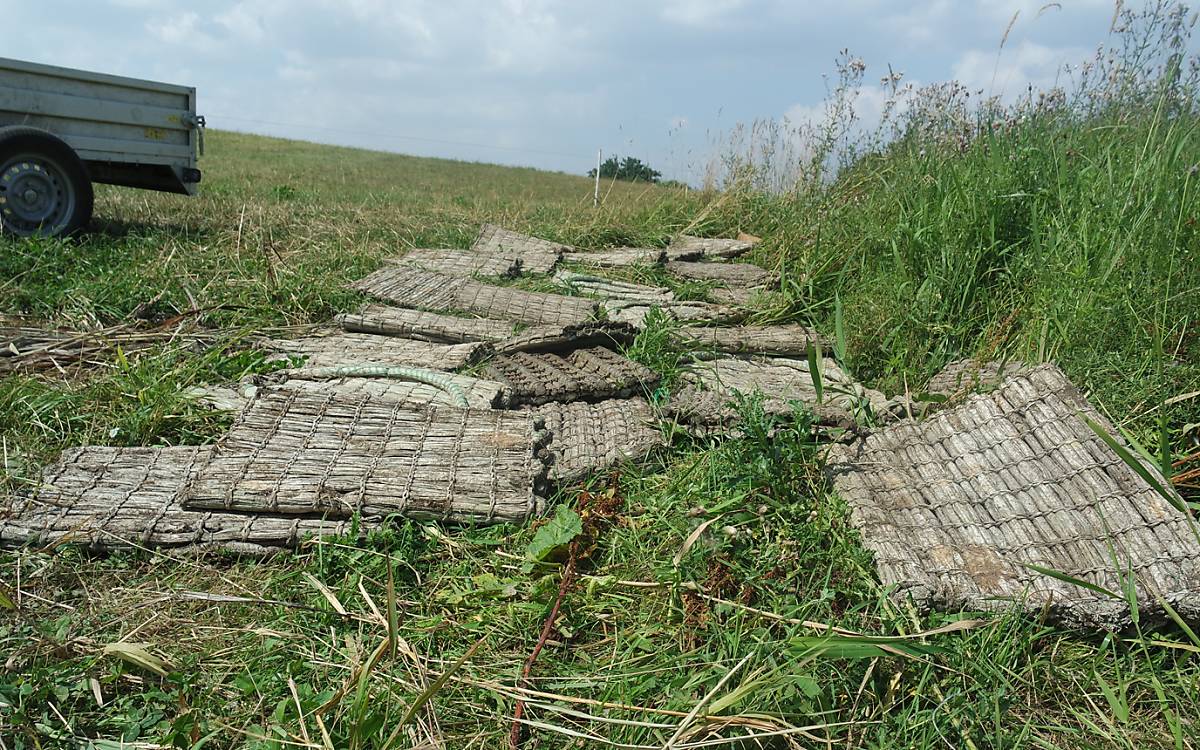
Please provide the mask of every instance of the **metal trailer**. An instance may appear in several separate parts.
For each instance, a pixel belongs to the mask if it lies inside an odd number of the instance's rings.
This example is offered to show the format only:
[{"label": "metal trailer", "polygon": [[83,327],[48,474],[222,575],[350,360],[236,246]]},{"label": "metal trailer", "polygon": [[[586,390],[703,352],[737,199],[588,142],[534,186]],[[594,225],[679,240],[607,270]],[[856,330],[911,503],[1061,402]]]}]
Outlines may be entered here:
[{"label": "metal trailer", "polygon": [[6,233],[22,236],[71,234],[85,226],[91,218],[94,182],[194,195],[201,176],[196,160],[203,151],[204,118],[196,115],[196,88],[0,58],[0,227]]}]

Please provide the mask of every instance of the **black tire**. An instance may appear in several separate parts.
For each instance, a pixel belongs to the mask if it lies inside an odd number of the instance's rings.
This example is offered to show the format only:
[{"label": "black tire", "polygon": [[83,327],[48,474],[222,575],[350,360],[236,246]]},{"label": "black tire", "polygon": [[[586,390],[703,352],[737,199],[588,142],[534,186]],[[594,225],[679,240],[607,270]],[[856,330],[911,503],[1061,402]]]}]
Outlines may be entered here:
[{"label": "black tire", "polygon": [[94,199],[93,187],[85,166],[73,149],[59,138],[43,130],[20,126],[0,127],[0,229],[6,234],[21,236],[57,236],[73,234],[87,225],[92,215]]}]

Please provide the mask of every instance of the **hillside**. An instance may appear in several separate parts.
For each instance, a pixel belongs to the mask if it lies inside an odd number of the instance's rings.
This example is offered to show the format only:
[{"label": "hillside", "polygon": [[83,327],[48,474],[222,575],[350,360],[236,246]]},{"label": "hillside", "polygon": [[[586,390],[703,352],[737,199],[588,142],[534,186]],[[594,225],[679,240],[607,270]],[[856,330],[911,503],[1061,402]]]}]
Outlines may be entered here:
[{"label": "hillside", "polygon": [[[752,401],[740,405],[744,432],[737,438],[682,437],[647,466],[630,468],[555,498],[571,507],[614,496],[622,509],[596,540],[533,673],[534,693],[513,690],[556,596],[561,566],[527,559],[535,525],[465,527],[407,520],[364,541],[329,539],[262,562],[222,555],[192,559],[144,551],[95,557],[72,547],[0,553],[0,591],[21,609],[1,616],[0,739],[13,748],[68,746],[84,738],[149,747],[504,747],[517,697],[536,699],[525,747],[663,746],[686,718],[688,747],[731,746],[718,740],[750,732],[768,733],[772,747],[1087,747],[1192,747],[1200,727],[1200,644],[1186,627],[1103,635],[1051,625],[1017,612],[984,616],[917,612],[890,599],[826,479],[807,422],[773,419]],[[780,276],[780,290],[757,300],[751,321],[811,324],[836,344],[836,358],[863,382],[893,395],[916,389],[945,364],[962,356],[1057,362],[1111,420],[1182,474],[1200,464],[1200,293],[1195,164],[1200,163],[1195,114],[1164,118],[1150,108],[1113,120],[1039,117],[968,145],[904,140],[854,165],[825,187],[772,195],[738,179],[716,194],[615,182],[596,211],[587,177],[345,149],[221,132],[209,132],[202,196],[192,200],[119,189],[98,190],[95,231],[76,241],[0,241],[0,313],[27,325],[130,334],[78,370],[7,374],[0,378],[1,489],[11,496],[64,448],[82,445],[204,445],[225,431],[230,419],[188,398],[187,390],[271,369],[247,338],[267,330],[282,334],[357,308],[365,298],[344,286],[412,247],[467,247],[485,221],[580,247],[663,246],[677,233],[764,238],[748,258]],[[681,362],[666,324],[648,326],[626,353],[671,380]],[[660,283],[652,271],[637,271],[635,281]],[[866,642],[842,631],[882,636]]]}]

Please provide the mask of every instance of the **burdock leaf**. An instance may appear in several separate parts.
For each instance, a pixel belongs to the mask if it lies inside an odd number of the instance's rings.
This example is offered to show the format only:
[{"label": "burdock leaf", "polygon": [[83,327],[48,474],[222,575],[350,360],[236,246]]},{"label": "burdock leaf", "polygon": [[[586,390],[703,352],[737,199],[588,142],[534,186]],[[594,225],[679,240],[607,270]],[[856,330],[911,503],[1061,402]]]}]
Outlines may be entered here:
[{"label": "burdock leaf", "polygon": [[582,521],[577,513],[563,504],[557,507],[555,516],[544,525],[539,528],[526,550],[526,558],[539,562],[547,560],[564,548],[582,532]]}]

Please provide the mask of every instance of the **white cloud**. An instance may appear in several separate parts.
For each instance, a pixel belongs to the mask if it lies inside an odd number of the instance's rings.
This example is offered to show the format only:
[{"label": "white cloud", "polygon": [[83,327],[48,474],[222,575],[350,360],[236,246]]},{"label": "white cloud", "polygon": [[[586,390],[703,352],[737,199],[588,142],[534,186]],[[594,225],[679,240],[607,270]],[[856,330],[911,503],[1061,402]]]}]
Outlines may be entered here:
[{"label": "white cloud", "polygon": [[256,12],[252,2],[241,2],[224,12],[216,15],[216,22],[230,33],[253,43],[259,43],[267,40],[267,33],[262,23],[263,16],[261,12]]},{"label": "white cloud", "polygon": [[664,5],[661,12],[662,19],[668,22],[685,26],[702,26],[711,24],[747,6],[747,0],[669,0]]},{"label": "white cloud", "polygon": [[1080,61],[1086,56],[1086,50],[1076,47],[1050,47],[1023,40],[1013,47],[1007,47],[999,52],[973,49],[963,53],[951,67],[951,75],[973,92],[982,91],[984,95],[1011,98],[1023,94],[1031,84],[1035,89],[1047,89],[1059,83],[1063,65]]}]

